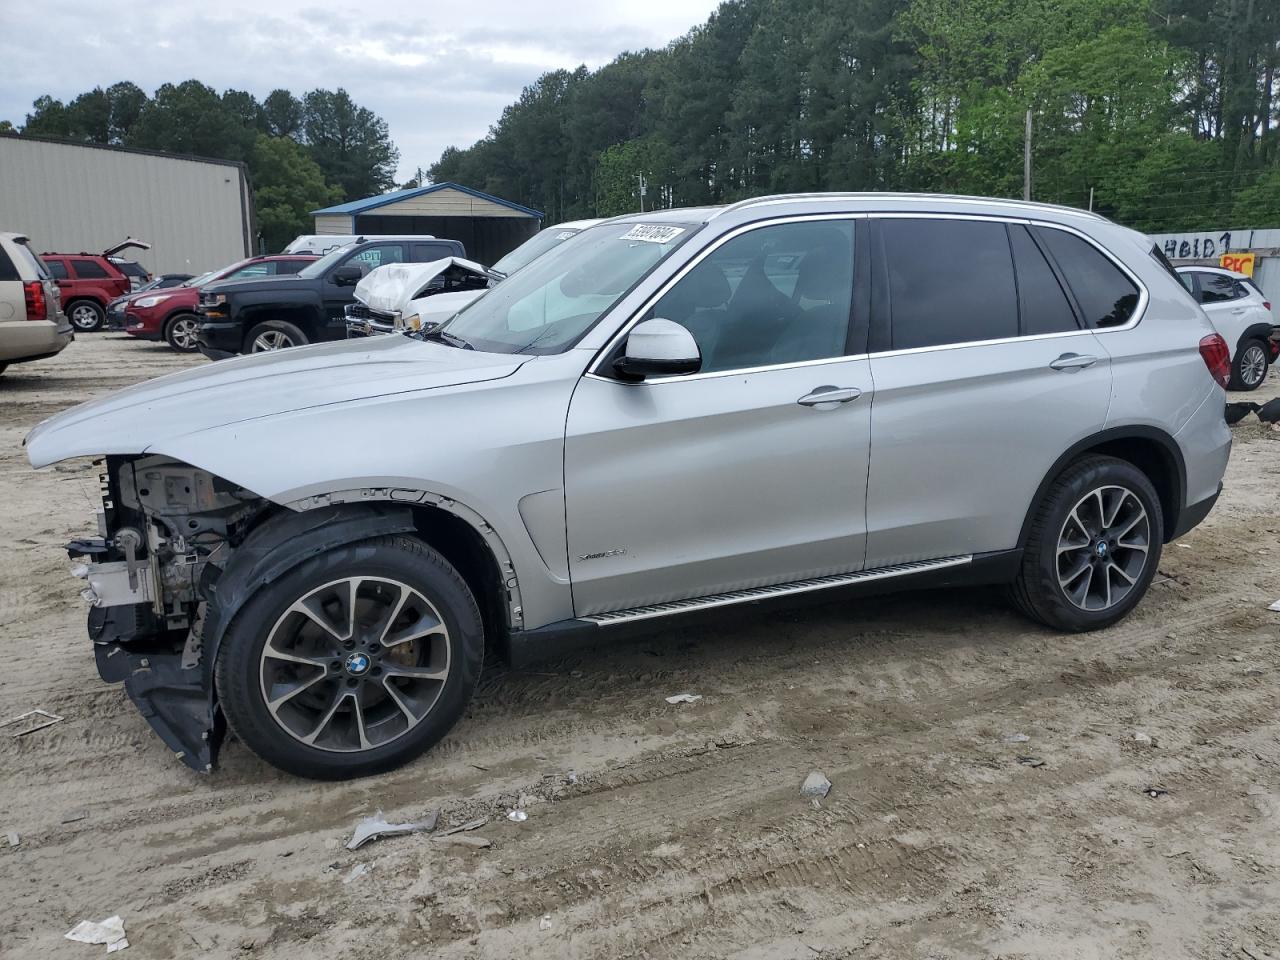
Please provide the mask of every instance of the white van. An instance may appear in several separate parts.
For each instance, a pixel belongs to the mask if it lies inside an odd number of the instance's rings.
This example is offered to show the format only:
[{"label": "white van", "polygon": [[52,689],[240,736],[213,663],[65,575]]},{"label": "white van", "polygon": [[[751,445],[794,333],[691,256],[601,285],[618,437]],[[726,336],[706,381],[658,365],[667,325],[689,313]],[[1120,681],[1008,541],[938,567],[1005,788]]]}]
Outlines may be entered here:
[{"label": "white van", "polygon": [[[363,238],[373,240],[379,239],[382,235],[361,234],[353,235],[300,235],[287,245],[281,253],[286,254],[309,254],[322,256],[334,250]],[[421,235],[421,239],[434,239],[433,235]]]}]

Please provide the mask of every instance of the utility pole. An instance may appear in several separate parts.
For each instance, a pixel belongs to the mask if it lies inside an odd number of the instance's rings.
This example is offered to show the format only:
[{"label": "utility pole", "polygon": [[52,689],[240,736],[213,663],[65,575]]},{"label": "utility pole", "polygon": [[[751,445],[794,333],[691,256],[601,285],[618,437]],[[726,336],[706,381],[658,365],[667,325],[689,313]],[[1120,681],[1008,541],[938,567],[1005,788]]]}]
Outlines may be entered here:
[{"label": "utility pole", "polygon": [[1032,137],[1032,109],[1026,111],[1024,142],[1024,182],[1023,197],[1024,201],[1030,201],[1032,194],[1032,149],[1031,145]]},{"label": "utility pole", "polygon": [[639,196],[640,212],[644,213],[644,200],[647,190],[647,185],[643,173],[637,175],[639,191]]}]

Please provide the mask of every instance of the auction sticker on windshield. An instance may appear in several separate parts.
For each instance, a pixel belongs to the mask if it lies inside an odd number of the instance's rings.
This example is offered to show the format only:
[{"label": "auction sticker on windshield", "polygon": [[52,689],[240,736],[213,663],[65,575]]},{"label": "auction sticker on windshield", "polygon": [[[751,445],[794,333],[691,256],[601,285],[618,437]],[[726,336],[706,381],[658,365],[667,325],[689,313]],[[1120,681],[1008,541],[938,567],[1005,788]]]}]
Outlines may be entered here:
[{"label": "auction sticker on windshield", "polygon": [[654,225],[636,224],[619,239],[631,240],[663,244],[668,243],[684,231],[684,227],[661,225]]}]

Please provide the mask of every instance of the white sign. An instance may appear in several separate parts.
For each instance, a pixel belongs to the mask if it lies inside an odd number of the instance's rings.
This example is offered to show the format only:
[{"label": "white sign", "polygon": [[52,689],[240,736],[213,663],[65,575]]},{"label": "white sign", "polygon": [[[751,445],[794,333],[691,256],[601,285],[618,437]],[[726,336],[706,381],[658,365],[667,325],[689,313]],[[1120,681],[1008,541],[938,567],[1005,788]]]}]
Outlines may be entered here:
[{"label": "white sign", "polygon": [[669,242],[684,232],[684,228],[675,226],[636,224],[619,239],[665,244]]}]

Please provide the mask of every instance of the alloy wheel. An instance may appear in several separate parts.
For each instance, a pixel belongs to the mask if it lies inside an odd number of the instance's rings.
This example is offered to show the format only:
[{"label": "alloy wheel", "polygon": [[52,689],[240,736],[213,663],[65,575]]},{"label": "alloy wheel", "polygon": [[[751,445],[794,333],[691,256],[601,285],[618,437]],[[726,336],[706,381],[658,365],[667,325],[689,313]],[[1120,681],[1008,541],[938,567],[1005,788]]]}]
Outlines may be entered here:
[{"label": "alloy wheel", "polygon": [[92,330],[98,323],[98,313],[91,305],[81,303],[72,308],[70,318],[73,325],[79,330]]},{"label": "alloy wheel", "polygon": [[1265,376],[1268,360],[1263,347],[1255,343],[1249,346],[1245,351],[1241,359],[1241,370],[1240,379],[1246,386],[1253,387],[1259,384]]},{"label": "alloy wheel", "polygon": [[290,336],[285,332],[277,330],[265,330],[252,341],[251,352],[263,352],[289,348],[295,345]]},{"label": "alloy wheel", "polygon": [[170,333],[171,341],[174,346],[181,350],[189,350],[194,349],[197,343],[198,324],[193,318],[179,318],[173,322]]},{"label": "alloy wheel", "polygon": [[1069,601],[1078,608],[1089,611],[1104,611],[1121,602],[1141,579],[1150,550],[1151,525],[1146,511],[1137,495],[1124,486],[1108,485],[1089,491],[1070,511],[1060,532],[1057,550],[1057,573],[1060,587]]},{"label": "alloy wheel", "polygon": [[411,732],[431,712],[451,671],[449,633],[437,609],[420,591],[398,580],[375,577],[349,577],[320,585],[295,601],[272,627],[260,656],[260,690],[267,710],[280,727],[298,741],[318,749],[337,752],[357,752],[381,747]]}]

